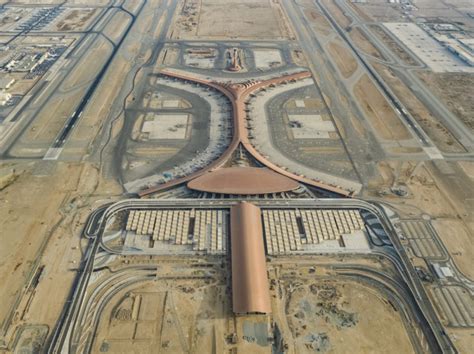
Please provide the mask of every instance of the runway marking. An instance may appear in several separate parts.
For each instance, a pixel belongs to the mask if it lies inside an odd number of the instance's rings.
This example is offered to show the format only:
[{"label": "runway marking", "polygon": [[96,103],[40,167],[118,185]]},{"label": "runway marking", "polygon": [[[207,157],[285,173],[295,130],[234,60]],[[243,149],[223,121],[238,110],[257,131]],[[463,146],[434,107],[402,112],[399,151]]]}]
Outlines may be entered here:
[{"label": "runway marking", "polygon": [[435,147],[423,147],[423,149],[427,155],[428,155],[431,160],[439,160],[444,159],[444,158],[441,152]]},{"label": "runway marking", "polygon": [[44,154],[43,160],[57,160],[59,157],[63,149],[64,148],[49,148],[45,155]]}]

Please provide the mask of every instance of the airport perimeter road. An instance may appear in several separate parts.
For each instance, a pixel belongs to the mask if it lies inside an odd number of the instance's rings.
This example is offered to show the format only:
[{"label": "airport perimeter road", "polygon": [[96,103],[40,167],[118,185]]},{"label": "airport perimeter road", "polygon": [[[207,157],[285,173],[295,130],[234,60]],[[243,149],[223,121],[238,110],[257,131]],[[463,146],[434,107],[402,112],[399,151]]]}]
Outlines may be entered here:
[{"label": "airport perimeter road", "polygon": [[47,344],[48,349],[47,353],[61,353],[63,350],[63,346],[68,337],[75,320],[86,291],[89,280],[93,269],[95,257],[100,246],[100,236],[105,225],[102,221],[105,219],[104,214],[111,204],[106,204],[93,211],[89,216],[83,231],[84,236],[89,239],[88,246],[78,269],[78,273],[69,293],[67,300],[60,315],[59,319]]},{"label": "airport perimeter road", "polygon": [[[434,352],[453,353],[457,352],[450,339],[446,334],[442,325],[409,258],[393,226],[382,205],[367,202],[363,200],[342,198],[338,199],[299,199],[291,201],[285,200],[273,200],[269,201],[255,200],[250,200],[260,207],[283,208],[318,208],[341,209],[356,209],[365,210],[375,215],[383,227],[393,245],[396,255],[386,254],[397,266],[401,276],[404,280],[431,330],[431,335],[427,338],[430,342],[430,347],[434,349],[439,348]],[[118,212],[133,208],[134,210],[172,207],[173,208],[189,208],[193,206],[202,206],[208,208],[217,208],[228,207],[240,200],[232,200],[218,201],[197,199],[179,200],[166,200],[128,199],[116,203],[110,206],[105,212],[102,224],[106,224],[107,219]]]},{"label": "airport perimeter road", "polygon": [[356,264],[349,264],[337,264],[333,265],[333,269],[341,276],[352,278],[358,282],[365,283],[377,289],[393,304],[397,307],[401,318],[405,325],[409,336],[416,353],[425,353],[430,350],[429,341],[430,334],[425,332],[423,336],[418,333],[417,327],[425,330],[429,327],[410,291],[405,282],[401,279],[385,272]]},{"label": "airport perimeter road", "polygon": [[[431,348],[434,352],[457,353],[450,340],[446,335],[442,326],[430,302],[422,284],[391,223],[382,206],[357,199],[342,199],[322,199],[318,200],[308,199],[289,201],[274,200],[270,201],[255,200],[255,203],[261,207],[282,208],[292,207],[297,208],[305,208],[358,209],[368,211],[376,216],[392,242],[396,254],[384,254],[394,262],[400,274],[404,280],[424,318],[425,324],[432,330],[426,334]],[[240,200],[232,200],[218,201],[197,199],[181,200],[163,200],[131,199],[118,202],[107,207],[103,214],[92,213],[84,230],[92,237],[78,276],[63,314],[53,335],[49,352],[59,352],[77,318],[79,306],[84,297],[86,288],[93,266],[95,255],[100,248],[104,248],[101,238],[109,218],[119,212],[131,209],[137,210],[144,209],[169,208],[189,208],[197,205],[207,208],[216,208],[229,207]]]},{"label": "airport perimeter road", "polygon": [[[421,102],[425,104],[432,114],[440,120],[460,142],[466,148],[470,150],[474,149],[474,134],[471,130],[466,128],[462,122],[424,86],[412,71],[408,69],[398,69],[395,67],[391,68],[396,72],[398,77],[412,90],[413,94],[419,98]],[[354,10],[344,1],[335,0],[342,10],[352,18],[353,22],[352,26],[359,26],[363,28],[365,33],[373,44],[382,52],[384,56],[394,62],[399,62],[398,57],[375,35],[372,32]],[[318,3],[323,9],[324,5],[318,0]],[[347,36],[345,39],[350,40]]]},{"label": "airport perimeter road", "polygon": [[86,253],[82,261],[78,271],[78,275],[71,289],[70,294],[61,314],[58,322],[50,339],[47,353],[59,353],[63,352],[63,346],[68,338],[86,291],[87,287],[93,268],[95,256],[100,244],[98,236],[89,241]]}]

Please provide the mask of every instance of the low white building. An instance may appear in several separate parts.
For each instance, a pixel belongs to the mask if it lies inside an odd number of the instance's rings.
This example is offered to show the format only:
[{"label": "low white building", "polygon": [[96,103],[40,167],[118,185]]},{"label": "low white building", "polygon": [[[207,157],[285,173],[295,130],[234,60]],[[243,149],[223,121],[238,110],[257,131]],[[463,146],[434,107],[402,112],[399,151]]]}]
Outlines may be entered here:
[{"label": "low white building", "polygon": [[0,106],[4,106],[10,100],[12,96],[10,93],[0,92]]},{"label": "low white building", "polygon": [[437,263],[433,263],[432,265],[435,272],[438,278],[441,279],[450,278],[454,276],[454,275],[451,269],[448,265],[442,266],[441,265]]}]

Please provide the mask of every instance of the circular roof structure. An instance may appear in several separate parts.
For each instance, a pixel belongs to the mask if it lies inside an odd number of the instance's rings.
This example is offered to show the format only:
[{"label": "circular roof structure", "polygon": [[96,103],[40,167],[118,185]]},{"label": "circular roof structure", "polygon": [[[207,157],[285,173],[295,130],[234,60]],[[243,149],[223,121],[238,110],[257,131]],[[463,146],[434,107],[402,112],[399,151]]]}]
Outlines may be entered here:
[{"label": "circular roof structure", "polygon": [[274,172],[266,168],[244,167],[232,167],[217,170],[203,175],[191,181],[187,184],[188,188],[195,190],[206,192],[224,194],[250,195],[276,193],[290,191],[298,188],[299,184],[295,181],[289,178]]}]

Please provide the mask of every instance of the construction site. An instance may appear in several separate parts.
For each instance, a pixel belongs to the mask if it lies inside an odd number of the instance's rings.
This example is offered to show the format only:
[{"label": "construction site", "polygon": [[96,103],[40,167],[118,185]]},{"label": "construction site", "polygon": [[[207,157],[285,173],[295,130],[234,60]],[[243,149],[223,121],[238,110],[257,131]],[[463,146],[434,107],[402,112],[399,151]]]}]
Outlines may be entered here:
[{"label": "construction site", "polygon": [[[247,350],[264,353],[275,350],[292,353],[335,350],[344,352],[354,349],[355,342],[343,343],[339,338],[339,331],[351,332],[369,328],[371,319],[364,310],[369,306],[377,308],[378,328],[365,339],[363,346],[375,351],[379,342],[386,344],[389,352],[397,352],[398,347],[388,339],[406,337],[406,352],[415,352],[429,345],[431,333],[426,333],[413,318],[418,310],[415,299],[409,299],[406,286],[398,273],[395,259],[380,256],[393,247],[380,221],[372,212],[372,206],[352,200],[325,199],[317,202],[306,199],[260,201],[256,200],[242,202],[231,200],[216,203],[209,199],[156,200],[152,199],[136,200],[131,199],[114,204],[104,210],[102,218],[92,215],[85,229],[96,250],[77,289],[82,289],[81,305],[75,308],[80,319],[69,324],[69,338],[62,345],[79,352],[87,351],[150,350],[155,346],[166,352],[213,351]],[[397,330],[398,336],[379,337]],[[356,299],[365,293],[364,301]]]}]

